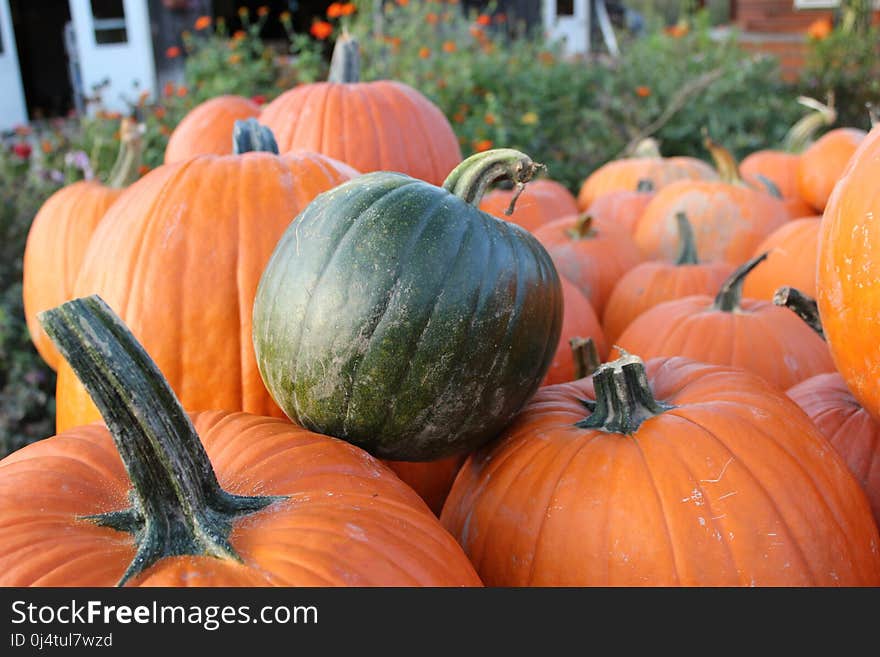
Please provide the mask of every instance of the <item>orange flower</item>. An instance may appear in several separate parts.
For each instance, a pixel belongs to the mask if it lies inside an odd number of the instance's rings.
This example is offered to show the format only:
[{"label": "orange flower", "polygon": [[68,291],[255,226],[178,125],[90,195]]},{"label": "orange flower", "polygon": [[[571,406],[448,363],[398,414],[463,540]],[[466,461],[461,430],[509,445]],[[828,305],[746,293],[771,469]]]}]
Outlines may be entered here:
[{"label": "orange flower", "polygon": [[280,21],[285,24],[289,24],[292,20],[292,16],[290,11],[283,11],[279,16]]},{"label": "orange flower", "polygon": [[333,33],[333,26],[329,22],[323,21],[315,21],[310,28],[310,33],[316,38],[320,40],[325,40]]},{"label": "orange flower", "polygon": [[201,16],[197,18],[194,24],[194,29],[198,31],[204,30],[211,26],[212,21],[211,17],[207,16]]},{"label": "orange flower", "polygon": [[555,58],[553,54],[549,52],[544,51],[538,54],[539,60],[542,64],[546,65],[550,65],[555,62]]},{"label": "orange flower", "polygon": [[228,60],[227,60],[230,65],[235,65],[241,62],[241,57],[240,55],[236,53],[229,56]]},{"label": "orange flower", "polygon": [[493,114],[489,113],[487,113],[484,118],[484,122],[488,125],[493,125],[497,122],[496,118]]},{"label": "orange flower", "polygon": [[238,30],[232,35],[232,39],[235,41],[240,41],[246,38],[246,33],[242,30]]},{"label": "orange flower", "polygon": [[240,6],[237,11],[238,15],[242,18],[246,18],[249,14],[249,9],[245,6]]},{"label": "orange flower", "polygon": [[326,14],[328,18],[337,18],[342,16],[342,3],[338,2],[333,2],[327,7]]},{"label": "orange flower", "polygon": [[491,24],[491,18],[489,15],[481,14],[476,19],[477,24],[483,26],[487,26]]},{"label": "orange flower", "polygon": [[501,24],[505,23],[507,19],[506,14],[502,13],[500,13],[495,16],[495,22]]},{"label": "orange flower", "polygon": [[145,175],[151,170],[149,166],[145,165],[140,165],[138,169],[138,173],[140,177]]},{"label": "orange flower", "polygon": [[430,57],[431,52],[430,48],[424,46],[420,48],[418,52],[418,56],[423,59],[428,59],[426,58]]},{"label": "orange flower", "polygon": [[163,124],[164,125],[161,125],[159,129],[160,133],[164,136],[169,136],[171,132],[171,130],[168,126]]},{"label": "orange flower", "polygon": [[165,54],[167,58],[172,59],[180,56],[181,52],[180,48],[177,46],[171,46],[166,49]]},{"label": "orange flower", "polygon": [[186,86],[181,85],[177,89],[176,93],[178,97],[184,97],[188,94],[188,90]]},{"label": "orange flower", "polygon": [[442,50],[447,53],[451,53],[455,52],[457,48],[455,43],[452,41],[445,41],[442,45]]},{"label": "orange flower", "polygon": [[448,84],[444,78],[439,78],[436,82],[438,89],[445,89],[448,85]]},{"label": "orange flower", "polygon": [[647,86],[642,85],[635,88],[635,93],[640,97],[645,98],[651,96],[651,89]]},{"label": "orange flower", "polygon": [[[165,108],[161,106],[157,106],[154,111],[154,115],[157,119],[161,120],[162,119],[166,116],[166,110]],[[167,94],[165,95],[169,95],[171,94]]]},{"label": "orange flower", "polygon": [[163,89],[164,96],[170,96],[174,94],[175,86],[173,82],[166,82]]},{"label": "orange flower", "polygon": [[491,149],[493,145],[492,141],[488,139],[483,139],[481,140],[475,140],[472,145],[475,152],[482,152]]},{"label": "orange flower", "polygon": [[681,38],[689,33],[689,25],[685,22],[681,21],[675,25],[665,28],[665,33],[675,38]]},{"label": "orange flower", "polygon": [[43,153],[48,154],[52,152],[53,148],[52,143],[48,140],[41,140],[41,149]]},{"label": "orange flower", "polygon": [[459,123],[463,123],[465,120],[465,114],[461,111],[454,113],[453,118],[454,122]]},{"label": "orange flower", "polygon": [[482,41],[484,37],[484,33],[480,27],[474,26],[473,25],[469,27],[469,31],[471,35],[478,40]]},{"label": "orange flower", "polygon": [[269,7],[264,5],[259,7],[258,8],[257,13],[259,17],[264,17],[268,15],[269,13]]},{"label": "orange flower", "polygon": [[409,0],[396,0],[397,4],[400,6],[406,6],[409,4]]},{"label": "orange flower", "polygon": [[434,25],[439,22],[439,16],[433,12],[429,12],[426,16],[426,22],[429,24]]},{"label": "orange flower", "polygon": [[821,40],[827,37],[833,29],[833,25],[829,19],[825,18],[821,19],[818,19],[814,21],[808,26],[807,31],[808,36],[813,39]]}]

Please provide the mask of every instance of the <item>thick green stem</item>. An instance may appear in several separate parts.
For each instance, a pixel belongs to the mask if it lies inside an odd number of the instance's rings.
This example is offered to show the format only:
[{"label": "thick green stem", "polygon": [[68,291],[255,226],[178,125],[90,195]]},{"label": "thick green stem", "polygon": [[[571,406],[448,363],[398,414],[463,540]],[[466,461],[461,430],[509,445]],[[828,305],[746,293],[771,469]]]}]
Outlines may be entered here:
[{"label": "thick green stem", "polygon": [[717,171],[721,180],[725,183],[739,185],[746,185],[739,171],[738,163],[731,152],[723,146],[712,140],[705,129],[703,130],[704,142],[704,146],[709,152],[714,162]]},{"label": "thick green stem", "polygon": [[797,315],[820,337],[824,340],[825,337],[818,309],[816,300],[804,294],[796,288],[785,286],[776,290],[773,299],[773,303],[778,306],[786,307]]},{"label": "thick green stem", "polygon": [[142,126],[131,118],[127,117],[122,120],[120,127],[120,144],[118,154],[108,178],[108,186],[115,189],[122,189],[137,181],[140,176],[140,169],[143,163],[143,157],[144,147]]},{"label": "thick green stem", "polygon": [[358,41],[345,32],[338,38],[332,55],[328,81],[334,83],[356,83],[360,81],[360,51]]},{"label": "thick green stem", "polygon": [[576,424],[581,428],[596,429],[611,433],[630,435],[634,434],[645,420],[669,410],[674,406],[655,399],[648,381],[643,361],[635,355],[624,353],[621,357],[614,361],[600,365],[592,377],[595,393],[595,403],[587,405],[593,409],[591,415]]},{"label": "thick green stem", "polygon": [[675,264],[681,265],[699,264],[699,260],[696,245],[695,238],[692,226],[684,212],[680,212],[676,214],[676,220],[678,229],[680,248],[678,257]]},{"label": "thick green stem", "polygon": [[728,312],[734,312],[740,309],[740,302],[742,298],[742,288],[748,274],[756,267],[768,257],[768,252],[764,252],[745,263],[732,272],[732,274],[726,279],[714,300],[713,309]]},{"label": "thick green stem", "polygon": [[574,240],[580,240],[589,239],[595,236],[596,232],[593,226],[594,217],[588,213],[583,213],[578,218],[574,226],[566,231],[567,235]]},{"label": "thick green stem", "polygon": [[235,120],[233,132],[233,152],[237,155],[249,152],[265,152],[279,154],[279,148],[271,129],[262,125],[254,117],[243,120]]},{"label": "thick green stem", "polygon": [[812,143],[818,130],[831,125],[837,120],[837,113],[833,106],[833,95],[830,95],[828,105],[815,99],[803,96],[798,98],[798,103],[814,110],[800,119],[789,129],[783,140],[783,149],[788,153],[799,154],[805,150],[808,145]]},{"label": "thick green stem", "polygon": [[580,379],[592,375],[601,364],[596,345],[592,338],[573,337],[569,341],[573,356],[575,375],[575,379]]},{"label": "thick green stem", "polygon": [[505,213],[509,215],[513,212],[516,201],[528,182],[541,170],[545,168],[542,164],[535,163],[525,154],[513,149],[494,149],[472,155],[459,164],[448,176],[443,184],[444,189],[458,196],[471,205],[478,206],[488,188],[501,180],[509,180],[514,184],[515,190],[510,205]]},{"label": "thick green stem", "polygon": [[120,580],[121,585],[162,558],[177,555],[199,555],[239,560],[228,539],[234,519],[260,510],[280,499],[276,497],[249,497],[230,494],[221,488],[209,459],[191,421],[158,368],[121,320],[100,297],[91,296],[74,300],[39,315],[43,327],[84,385],[103,416],[132,483],[131,508],[83,518],[96,523],[134,534],[137,550],[136,556]]}]

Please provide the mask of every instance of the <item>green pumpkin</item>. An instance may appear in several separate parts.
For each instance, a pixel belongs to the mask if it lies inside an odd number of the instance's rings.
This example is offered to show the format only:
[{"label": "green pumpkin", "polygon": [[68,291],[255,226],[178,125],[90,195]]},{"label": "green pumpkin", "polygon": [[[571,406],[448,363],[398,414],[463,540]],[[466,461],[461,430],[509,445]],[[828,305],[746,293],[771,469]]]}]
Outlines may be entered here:
[{"label": "green pumpkin", "polygon": [[347,440],[384,459],[423,461],[470,451],[496,436],[536,391],[551,362],[561,331],[562,299],[560,280],[549,255],[535,238],[516,225],[476,209],[485,188],[501,178],[510,178],[522,188],[540,166],[518,151],[503,149],[477,154],[458,165],[441,188],[399,173],[377,172],[361,176],[317,197],[294,221],[280,241],[261,278],[254,305],[253,340],[262,378],[276,402],[292,420],[314,431]]}]

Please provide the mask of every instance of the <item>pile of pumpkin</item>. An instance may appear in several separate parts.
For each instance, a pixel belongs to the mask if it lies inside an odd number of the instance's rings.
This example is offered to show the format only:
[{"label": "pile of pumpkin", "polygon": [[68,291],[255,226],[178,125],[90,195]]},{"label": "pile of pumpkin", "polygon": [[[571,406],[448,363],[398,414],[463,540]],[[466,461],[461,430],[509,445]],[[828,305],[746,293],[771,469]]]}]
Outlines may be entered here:
[{"label": "pile of pumpkin", "polygon": [[355,53],[341,41],[330,82],[295,87],[261,110],[243,99],[220,97],[193,110],[172,135],[164,165],[129,185],[138,159],[139,133],[128,125],[113,185],[79,182],[50,197],[34,221],[25,256],[25,311],[36,347],[58,373],[56,434],[0,460],[0,585],[363,586],[880,585],[880,444],[880,291],[880,194],[880,133],[836,128],[812,139],[832,110],[821,107],[793,131],[793,152],[756,152],[740,164],[706,136],[716,167],[691,158],[664,158],[649,141],[633,156],[608,163],[587,177],[577,199],[524,154],[503,148],[464,159],[447,120],[427,99],[399,82],[358,83]]}]

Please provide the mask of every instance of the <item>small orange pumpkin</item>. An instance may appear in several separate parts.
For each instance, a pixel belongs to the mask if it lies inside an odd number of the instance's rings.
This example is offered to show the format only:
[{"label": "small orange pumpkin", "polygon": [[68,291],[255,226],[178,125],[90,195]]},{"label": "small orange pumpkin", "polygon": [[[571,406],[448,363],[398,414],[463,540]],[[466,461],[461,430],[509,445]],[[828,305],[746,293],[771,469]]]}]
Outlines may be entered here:
[{"label": "small orange pumpkin", "polygon": [[636,191],[621,191],[604,194],[595,199],[586,211],[590,215],[599,219],[606,223],[616,223],[633,233],[638,222],[648,205],[655,195],[649,184],[644,184]]},{"label": "small orange pumpkin", "polygon": [[748,276],[743,288],[744,296],[756,299],[772,300],[776,290],[783,286],[793,286],[812,297],[816,296],[816,270],[818,255],[818,238],[821,217],[812,217],[787,222],[770,234],[757,248],[754,254],[768,253],[767,259]]},{"label": "small orange pumpkin", "polygon": [[187,160],[194,156],[206,154],[228,155],[233,153],[233,141],[231,137],[236,121],[259,117],[261,110],[259,105],[247,98],[235,95],[223,95],[208,100],[194,107],[180,122],[170,135],[165,151],[164,160],[165,164]]}]

